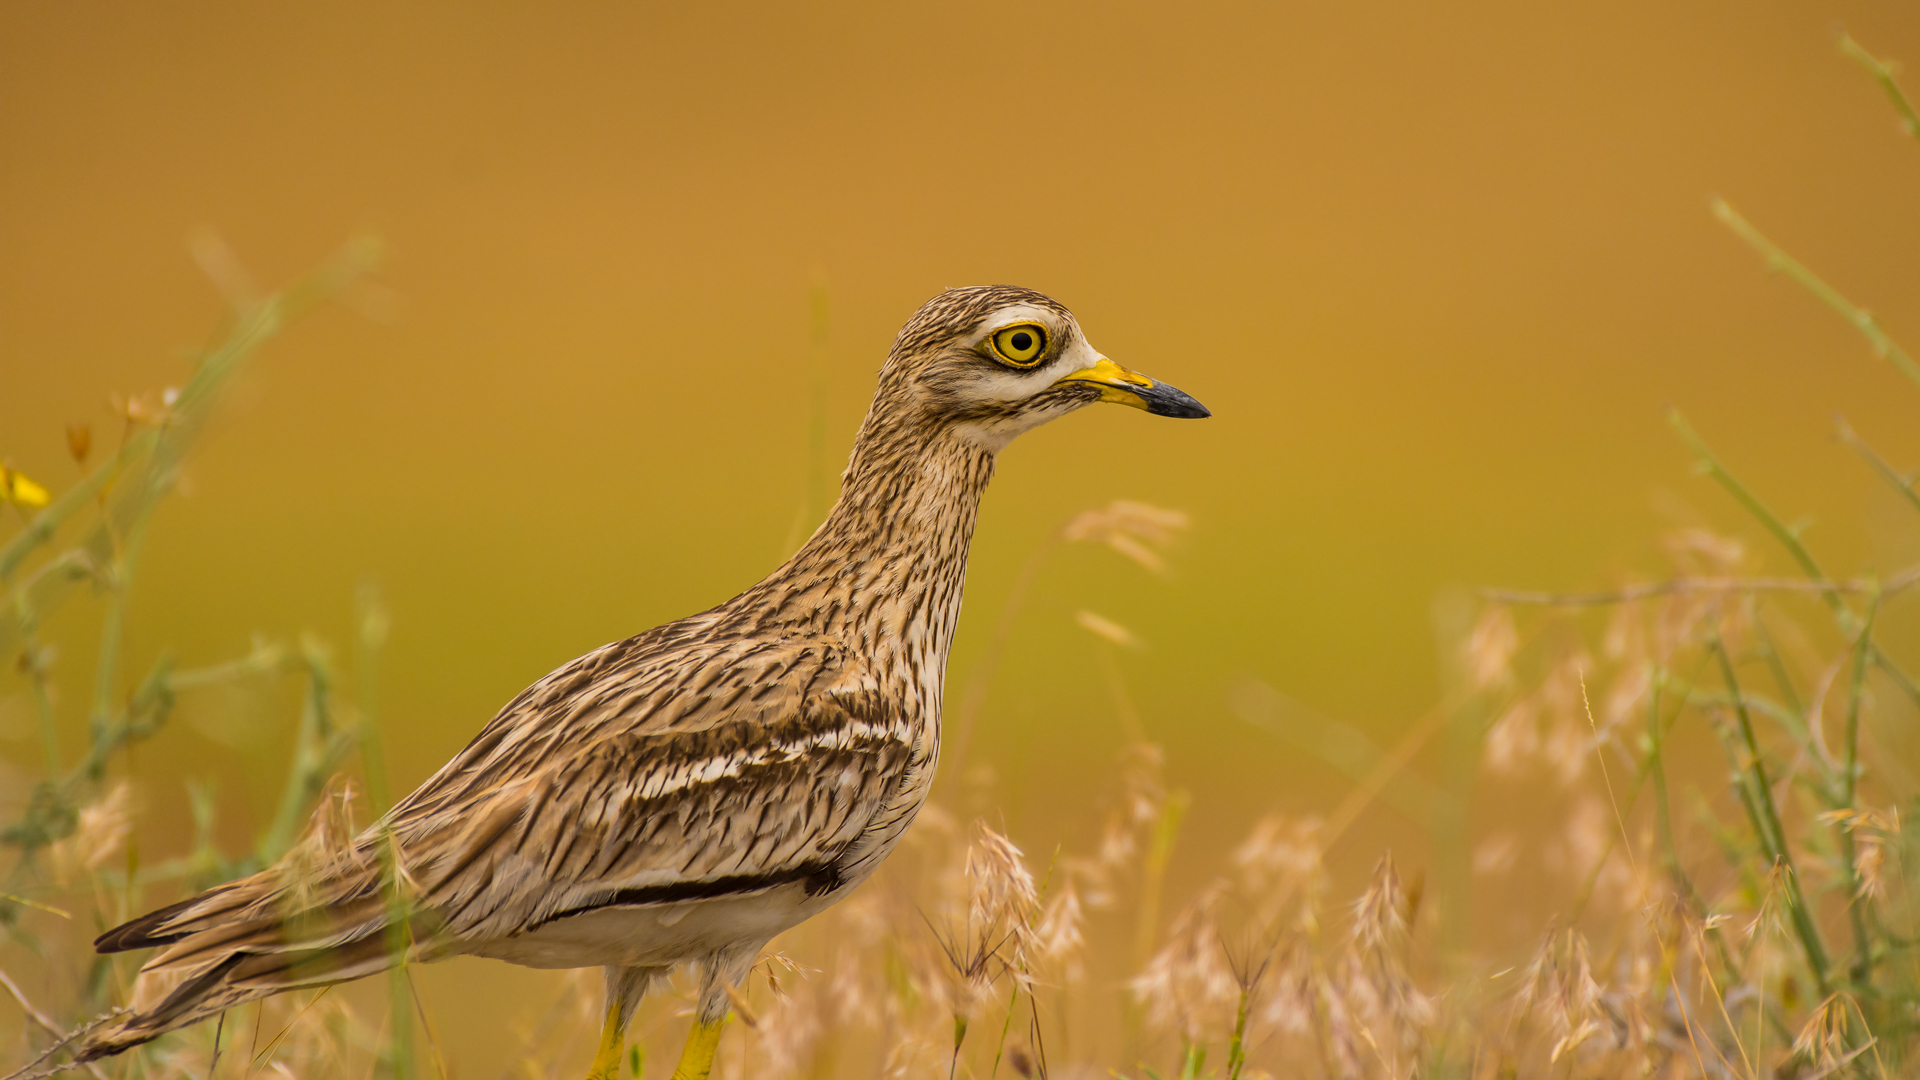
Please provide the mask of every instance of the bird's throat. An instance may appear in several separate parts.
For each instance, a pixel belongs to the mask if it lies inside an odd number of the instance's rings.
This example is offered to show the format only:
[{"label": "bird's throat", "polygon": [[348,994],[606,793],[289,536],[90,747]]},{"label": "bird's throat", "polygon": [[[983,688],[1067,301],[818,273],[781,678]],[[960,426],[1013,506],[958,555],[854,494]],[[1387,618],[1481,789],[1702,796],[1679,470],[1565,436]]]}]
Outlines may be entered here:
[{"label": "bird's throat", "polygon": [[918,439],[897,437],[876,441],[863,436],[843,481],[842,493],[817,531],[787,563],[762,583],[790,615],[802,618],[814,632],[844,640],[876,659],[900,649],[910,653],[916,666],[931,664],[936,673],[943,671],[960,607],[969,547],[981,498],[993,472],[993,454],[942,430],[925,433]]}]

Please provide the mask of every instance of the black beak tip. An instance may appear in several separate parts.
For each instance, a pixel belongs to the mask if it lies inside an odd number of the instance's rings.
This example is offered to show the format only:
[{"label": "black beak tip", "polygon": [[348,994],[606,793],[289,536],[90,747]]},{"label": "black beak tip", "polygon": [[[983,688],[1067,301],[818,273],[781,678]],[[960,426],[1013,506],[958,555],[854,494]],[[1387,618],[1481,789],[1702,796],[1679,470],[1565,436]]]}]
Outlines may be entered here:
[{"label": "black beak tip", "polygon": [[1188,394],[1161,382],[1141,396],[1145,398],[1150,414],[1168,417],[1194,419],[1211,417],[1211,411]]}]

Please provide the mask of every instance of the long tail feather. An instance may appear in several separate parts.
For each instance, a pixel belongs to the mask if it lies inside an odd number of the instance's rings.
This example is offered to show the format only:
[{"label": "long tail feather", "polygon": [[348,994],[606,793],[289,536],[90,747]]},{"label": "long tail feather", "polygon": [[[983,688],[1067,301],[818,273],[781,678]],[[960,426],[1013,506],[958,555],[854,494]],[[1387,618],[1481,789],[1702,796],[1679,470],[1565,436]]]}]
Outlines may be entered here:
[{"label": "long tail feather", "polygon": [[[266,870],[153,912],[101,934],[95,948],[104,953],[153,946],[164,946],[141,969],[129,1011],[86,1033],[75,1049],[75,1064],[107,1057],[242,1004],[289,990],[319,987],[372,975],[397,963],[389,937],[390,911],[381,893],[377,863],[370,859],[344,859],[326,867],[322,874],[290,875],[285,867]],[[436,934],[422,915],[409,924],[407,955],[421,959]]]}]

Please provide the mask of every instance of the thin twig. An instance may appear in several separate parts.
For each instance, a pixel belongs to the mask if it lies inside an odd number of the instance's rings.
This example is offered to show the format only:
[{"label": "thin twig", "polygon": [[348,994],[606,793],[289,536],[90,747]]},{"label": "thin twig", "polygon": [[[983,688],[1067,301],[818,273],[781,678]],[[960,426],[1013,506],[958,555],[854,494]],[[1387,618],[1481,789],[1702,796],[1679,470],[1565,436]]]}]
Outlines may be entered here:
[{"label": "thin twig", "polygon": [[[1846,723],[1844,768],[1841,779],[1841,802],[1843,810],[1855,810],[1856,789],[1860,771],[1858,753],[1861,708],[1863,703],[1872,631],[1878,609],[1878,596],[1868,603],[1864,624],[1855,646]],[[1856,951],[1850,974],[1856,985],[1865,986],[1870,975],[1872,962],[1870,936],[1866,921],[1867,898],[1861,894],[1854,838],[1843,824],[1836,833],[1847,896],[1847,904]]]},{"label": "thin twig", "polygon": [[1920,117],[1895,80],[1892,65],[1871,55],[1844,31],[1840,31],[1837,43],[1841,52],[1860,63],[1881,86],[1898,115],[1901,129],[1910,136],[1920,140]]},{"label": "thin twig", "polygon": [[1477,591],[1485,598],[1498,603],[1569,607],[1611,605],[1685,593],[1747,593],[1774,592],[1820,594],[1890,594],[1920,584],[1920,564],[1901,571],[1883,582],[1861,579],[1836,580],[1764,577],[1684,577],[1599,591],[1565,593],[1497,588],[1484,588]]},{"label": "thin twig", "polygon": [[1920,491],[1916,491],[1913,475],[1901,473],[1860,438],[1844,418],[1836,418],[1836,434],[1840,441],[1856,452],[1914,508],[1920,511]]},{"label": "thin twig", "polygon": [[1857,306],[1758,231],[1724,200],[1716,198],[1712,203],[1712,212],[1718,219],[1765,258],[1768,268],[1782,273],[1800,285],[1838,314],[1867,338],[1877,355],[1887,360],[1916,384],[1920,384],[1920,365],[1891,337],[1870,312]]},{"label": "thin twig", "polygon": [[1761,844],[1773,864],[1783,869],[1788,902],[1792,909],[1792,920],[1821,994],[1829,993],[1828,958],[1801,889],[1799,878],[1774,797],[1750,715],[1744,703],[1730,655],[1718,634],[1709,642],[1729,691],[1734,699],[1734,712],[1746,759],[1741,793]]},{"label": "thin twig", "polygon": [[[1725,998],[1713,976],[1704,949],[1701,944],[1701,932],[1696,929],[1691,941],[1702,964],[1701,975],[1705,978],[1729,1032],[1747,1068],[1748,1077],[1757,1080],[1759,1074],[1753,1066],[1753,1062],[1739,1036],[1739,1030],[1727,1010]],[[1727,1061],[1728,1067],[1731,1068],[1731,1062]]]},{"label": "thin twig", "polygon": [[[1595,739],[1594,750],[1616,819],[1622,843],[1630,865],[1637,876],[1639,872],[1639,865],[1633,851],[1620,805],[1611,783],[1610,774],[1606,764],[1603,742],[1591,706],[1583,669],[1578,674],[1582,705]],[[1640,784],[1636,777],[1635,789],[1636,795]]]},{"label": "thin twig", "polygon": [[50,1034],[57,1038],[63,1037],[64,1032],[54,1021],[31,1003],[24,993],[5,971],[0,970],[0,986],[4,986],[20,1006],[26,1015]]},{"label": "thin twig", "polygon": [[[72,1030],[60,1035],[46,1050],[18,1070],[8,1075],[4,1080],[39,1080],[74,1068],[71,1062],[48,1065],[49,1061],[60,1051],[104,1025],[125,1014],[127,1009],[114,1009],[80,1025]],[[108,1079],[97,1063],[89,1062],[84,1065],[88,1072],[98,1080]]]},{"label": "thin twig", "polygon": [[250,1067],[257,1066],[268,1059],[281,1041],[306,1014],[310,1010],[333,989],[333,983],[321,989],[314,998],[304,1005],[270,1041],[267,1047],[254,1056]]}]

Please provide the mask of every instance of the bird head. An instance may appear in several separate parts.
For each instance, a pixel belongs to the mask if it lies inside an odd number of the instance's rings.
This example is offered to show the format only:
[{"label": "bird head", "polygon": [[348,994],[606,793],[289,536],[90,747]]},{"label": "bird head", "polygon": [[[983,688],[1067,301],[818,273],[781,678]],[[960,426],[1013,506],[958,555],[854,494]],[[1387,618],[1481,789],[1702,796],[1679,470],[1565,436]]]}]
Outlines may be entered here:
[{"label": "bird head", "polygon": [[986,450],[996,451],[1020,433],[1098,401],[1126,405],[1157,415],[1184,418],[1205,418],[1211,413],[1191,396],[1165,383],[1126,369],[1103,355],[1088,342],[1069,309],[1039,292],[1011,286],[976,286],[948,290],[925,303],[901,330],[882,370],[878,399],[946,425]]}]

